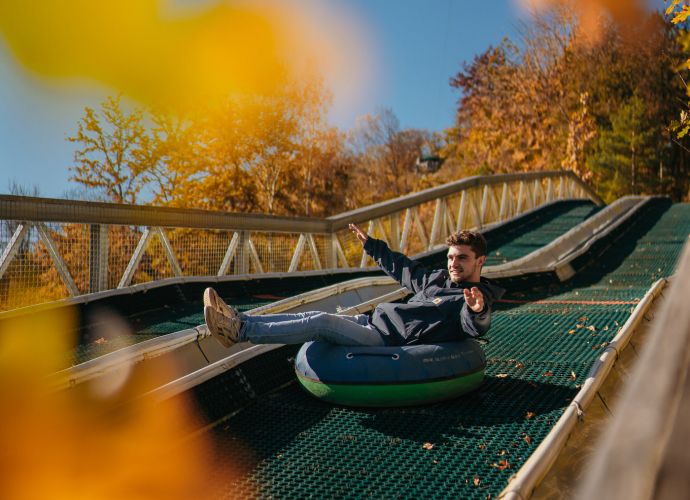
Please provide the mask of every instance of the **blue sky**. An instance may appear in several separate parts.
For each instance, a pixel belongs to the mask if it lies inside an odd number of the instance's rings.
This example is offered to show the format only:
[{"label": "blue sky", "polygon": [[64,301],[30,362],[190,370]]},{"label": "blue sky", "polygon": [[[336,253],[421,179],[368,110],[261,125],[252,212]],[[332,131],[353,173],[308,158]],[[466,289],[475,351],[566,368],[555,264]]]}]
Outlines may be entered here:
[{"label": "blue sky", "polygon": [[[498,44],[505,35],[515,40],[519,31],[521,13],[515,0],[396,0],[330,0],[353,15],[368,33],[371,53],[370,58],[376,69],[376,76],[363,95],[355,102],[342,99],[336,90],[330,117],[332,123],[343,129],[352,128],[358,115],[375,112],[378,107],[390,107],[399,118],[402,126],[441,130],[451,125],[458,94],[449,87],[448,80],[467,62],[490,45]],[[76,123],[82,115],[84,106],[98,106],[105,96],[117,93],[112,89],[37,80],[17,64],[0,37],[0,193],[6,193],[12,180],[26,187],[38,187],[41,196],[60,197],[75,185],[67,181],[74,147],[64,139],[76,131]]]}]

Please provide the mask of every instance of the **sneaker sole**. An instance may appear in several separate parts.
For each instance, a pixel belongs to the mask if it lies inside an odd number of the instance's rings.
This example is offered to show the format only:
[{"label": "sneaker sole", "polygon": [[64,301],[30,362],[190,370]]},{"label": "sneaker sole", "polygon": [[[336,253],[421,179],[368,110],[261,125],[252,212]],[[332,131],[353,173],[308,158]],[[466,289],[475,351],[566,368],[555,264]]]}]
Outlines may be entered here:
[{"label": "sneaker sole", "polygon": [[207,328],[210,334],[222,345],[227,348],[229,348],[236,343],[221,333],[221,328],[219,328],[216,315],[220,314],[213,307],[209,306],[204,306],[204,316]]},{"label": "sneaker sole", "polygon": [[224,302],[217,293],[214,289],[209,287],[204,291],[203,298],[204,306],[209,306],[218,312],[224,315],[232,318],[234,317],[238,317],[238,313],[235,309]]}]

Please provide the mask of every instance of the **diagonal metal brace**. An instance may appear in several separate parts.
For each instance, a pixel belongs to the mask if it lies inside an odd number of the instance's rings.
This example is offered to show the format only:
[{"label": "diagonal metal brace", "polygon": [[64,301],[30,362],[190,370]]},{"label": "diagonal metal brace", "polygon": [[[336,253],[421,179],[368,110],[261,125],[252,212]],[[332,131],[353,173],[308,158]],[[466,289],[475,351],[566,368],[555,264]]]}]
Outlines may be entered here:
[{"label": "diagonal metal brace", "polygon": [[2,278],[19,249],[31,226],[31,223],[20,223],[17,227],[12,237],[0,258],[0,279]]},{"label": "diagonal metal brace", "polygon": [[58,251],[53,239],[44,223],[38,222],[36,226],[40,238],[43,242],[47,249],[49,254],[53,260],[57,270],[61,277],[69,292],[70,296],[74,296],[81,295],[62,257]]}]

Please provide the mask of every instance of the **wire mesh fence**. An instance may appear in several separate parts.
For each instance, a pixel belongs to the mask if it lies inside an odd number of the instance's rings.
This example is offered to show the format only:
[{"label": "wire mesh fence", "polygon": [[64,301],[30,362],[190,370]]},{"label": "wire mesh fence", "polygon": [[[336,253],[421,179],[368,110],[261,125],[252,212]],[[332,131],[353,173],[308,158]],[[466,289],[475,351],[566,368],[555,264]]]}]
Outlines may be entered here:
[{"label": "wire mesh fence", "polygon": [[356,238],[347,228],[348,221],[358,223],[374,237],[385,240],[392,249],[413,255],[441,246],[449,234],[463,228],[480,229],[558,199],[589,198],[601,202],[573,173],[559,172],[536,173],[472,178],[325,219],[287,218],[148,207],[132,207],[107,204],[6,196],[0,196],[0,311],[54,300],[178,277],[259,274],[365,267],[373,265]]}]

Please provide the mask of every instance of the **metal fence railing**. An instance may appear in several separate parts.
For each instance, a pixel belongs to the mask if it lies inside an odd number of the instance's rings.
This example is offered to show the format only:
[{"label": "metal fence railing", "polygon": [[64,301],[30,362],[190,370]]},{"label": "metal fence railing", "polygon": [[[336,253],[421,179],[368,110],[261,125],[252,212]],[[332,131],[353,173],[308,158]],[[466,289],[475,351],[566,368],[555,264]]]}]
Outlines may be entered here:
[{"label": "metal fence railing", "polygon": [[351,222],[363,224],[373,236],[386,240],[393,249],[413,254],[432,249],[442,244],[448,234],[460,228],[482,228],[558,199],[589,198],[601,205],[599,197],[571,172],[556,171],[472,177],[324,219],[279,217],[253,214],[244,214],[0,195],[0,311],[18,307],[174,277],[240,275],[365,267],[369,264],[359,244],[346,227]]}]

